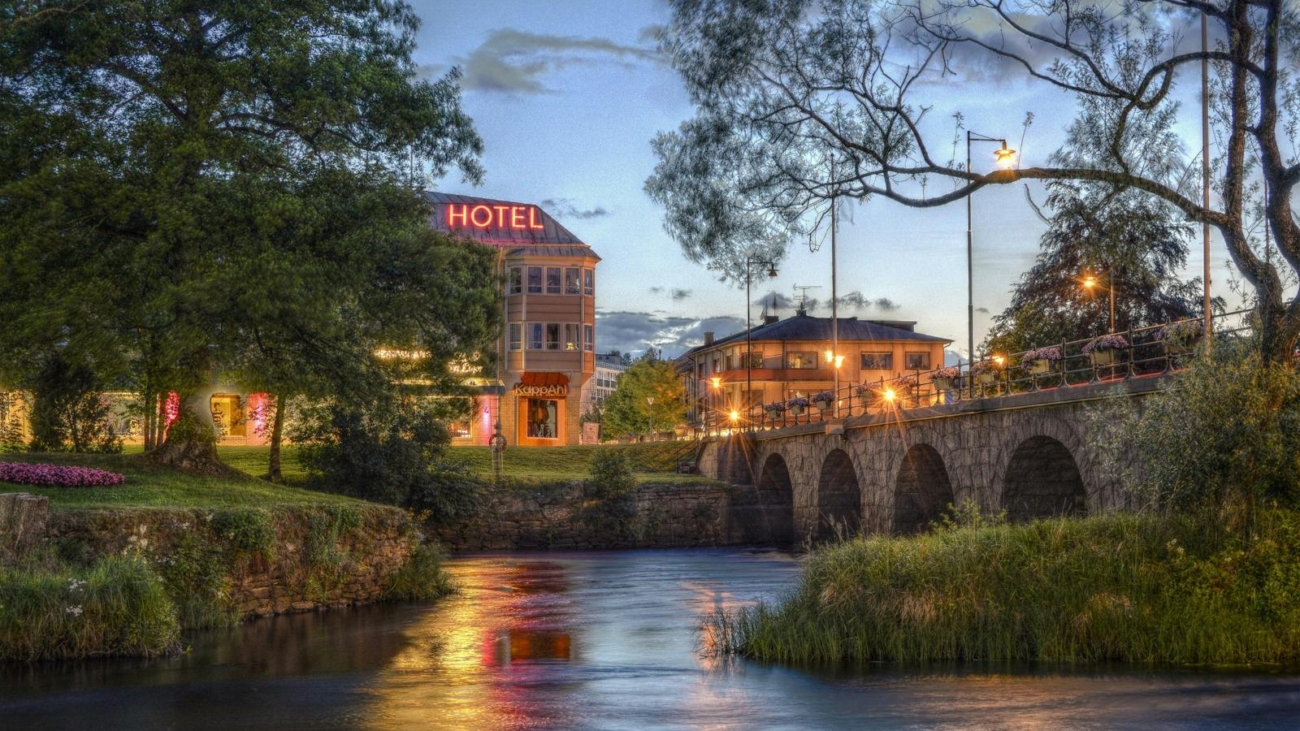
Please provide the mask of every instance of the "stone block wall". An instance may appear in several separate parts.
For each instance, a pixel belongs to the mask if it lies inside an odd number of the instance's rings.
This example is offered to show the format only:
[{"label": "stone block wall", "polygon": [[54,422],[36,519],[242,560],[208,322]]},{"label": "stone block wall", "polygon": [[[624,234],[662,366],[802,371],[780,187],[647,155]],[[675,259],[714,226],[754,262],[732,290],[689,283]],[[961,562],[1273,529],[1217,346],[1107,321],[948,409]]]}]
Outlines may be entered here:
[{"label": "stone block wall", "polygon": [[0,493],[0,561],[15,559],[26,555],[34,548],[42,543],[45,537],[49,512],[48,505],[48,498],[24,493]]},{"label": "stone block wall", "polygon": [[[227,576],[227,603],[243,618],[373,602],[383,598],[395,572],[404,567],[422,538],[405,511],[377,505],[350,509],[359,512],[361,523],[349,529],[333,532],[320,530],[334,515],[320,508],[279,508],[269,515],[274,532],[269,557],[260,554],[242,555],[235,549],[221,553],[230,560]],[[187,537],[216,546],[232,538],[213,528],[214,521],[220,525],[219,511],[204,509],[137,509],[55,511],[49,519],[48,540],[63,555],[83,560],[129,551],[139,551],[155,563],[171,561]]]}]

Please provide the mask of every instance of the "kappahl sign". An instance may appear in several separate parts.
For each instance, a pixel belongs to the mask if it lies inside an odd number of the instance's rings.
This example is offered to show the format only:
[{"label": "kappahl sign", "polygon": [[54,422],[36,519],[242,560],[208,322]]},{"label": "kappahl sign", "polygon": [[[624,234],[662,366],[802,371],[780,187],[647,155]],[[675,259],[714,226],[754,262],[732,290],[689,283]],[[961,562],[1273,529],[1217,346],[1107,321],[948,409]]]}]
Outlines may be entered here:
[{"label": "kappahl sign", "polygon": [[563,398],[568,396],[568,386],[563,384],[536,385],[526,384],[521,382],[514,387],[515,392],[520,396],[537,397]]},{"label": "kappahl sign", "polygon": [[540,230],[544,228],[540,211],[536,206],[508,204],[476,204],[448,203],[445,207],[446,225],[453,229],[462,228],[495,229],[523,231]]}]

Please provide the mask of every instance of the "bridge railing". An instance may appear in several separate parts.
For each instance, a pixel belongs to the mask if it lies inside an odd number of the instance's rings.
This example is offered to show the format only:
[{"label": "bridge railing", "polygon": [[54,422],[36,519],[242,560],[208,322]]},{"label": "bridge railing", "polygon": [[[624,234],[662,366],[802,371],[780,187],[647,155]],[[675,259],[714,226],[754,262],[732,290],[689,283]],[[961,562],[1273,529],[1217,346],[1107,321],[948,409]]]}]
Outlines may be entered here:
[{"label": "bridge railing", "polygon": [[[778,404],[755,405],[749,412],[732,421],[727,414],[718,413],[705,427],[705,432],[767,430],[902,409],[914,409],[969,400],[1011,396],[1099,383],[1121,383],[1130,379],[1162,375],[1185,368],[1203,339],[1202,317],[1101,335],[1095,338],[1070,341],[1011,354],[994,354],[955,366],[899,373],[895,377],[845,385],[833,393],[801,395]],[[1243,337],[1252,333],[1248,309],[1215,316],[1214,340],[1219,341]]]}]

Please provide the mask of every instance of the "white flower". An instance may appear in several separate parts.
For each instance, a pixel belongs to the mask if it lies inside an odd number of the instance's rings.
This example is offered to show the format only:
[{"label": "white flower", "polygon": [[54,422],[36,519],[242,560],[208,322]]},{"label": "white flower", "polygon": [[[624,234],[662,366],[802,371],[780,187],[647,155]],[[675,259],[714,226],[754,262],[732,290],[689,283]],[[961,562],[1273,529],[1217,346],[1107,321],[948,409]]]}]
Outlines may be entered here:
[{"label": "white flower", "polygon": [[69,614],[73,616],[81,616],[83,612],[83,608],[79,605],[65,607],[67,608],[64,610]]}]

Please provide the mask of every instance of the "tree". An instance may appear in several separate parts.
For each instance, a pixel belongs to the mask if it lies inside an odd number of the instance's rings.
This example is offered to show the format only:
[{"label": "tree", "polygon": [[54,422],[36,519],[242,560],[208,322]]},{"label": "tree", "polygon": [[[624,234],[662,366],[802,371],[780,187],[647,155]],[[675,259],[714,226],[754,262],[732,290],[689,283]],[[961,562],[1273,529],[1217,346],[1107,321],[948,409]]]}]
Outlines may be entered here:
[{"label": "tree", "polygon": [[[1285,0],[1168,0],[1106,4],[1083,0],[817,0],[673,0],[673,20],[664,41],[698,108],[697,116],[654,142],[661,161],[646,190],[667,207],[665,226],[690,256],[735,273],[748,248],[780,254],[796,234],[807,232],[832,197],[863,199],[876,195],[914,207],[938,206],[961,199],[983,187],[1025,180],[1068,180],[1141,191],[1218,230],[1237,269],[1253,289],[1264,351],[1271,360],[1287,359],[1300,338],[1300,297],[1283,298],[1283,286],[1300,268],[1300,228],[1290,202],[1300,174],[1294,137],[1300,132],[1300,84],[1293,69],[1300,58],[1300,9]],[[1076,99],[1080,113],[1071,133],[1086,143],[1081,154],[1060,153],[1045,164],[978,174],[936,151],[951,138],[936,135],[928,118],[937,107],[931,94],[964,63],[1010,70]],[[1210,180],[1221,200],[1216,206],[1201,202],[1198,153],[1176,148],[1174,156],[1152,155],[1152,147],[1178,142],[1155,125],[1151,135],[1135,134],[1133,123],[1145,116],[1177,114],[1177,82],[1198,72],[1203,61],[1214,67],[1211,98],[1219,134]],[[1203,12],[1219,40],[1205,53],[1180,41]],[[1259,243],[1266,228],[1282,258],[1266,258]],[[930,194],[935,183],[952,182],[951,190]],[[1170,165],[1148,165],[1146,161],[1169,159]]]},{"label": "tree", "polygon": [[1036,347],[1092,337],[1109,330],[1108,293],[1087,291],[1080,283],[1086,274],[1095,275],[1102,286],[1116,290],[1115,328],[1120,331],[1193,317],[1199,312],[1200,280],[1178,281],[1177,272],[1186,262],[1191,226],[1166,204],[1132,190],[1108,191],[1070,181],[1055,181],[1049,185],[1047,205],[1052,211],[1049,227],[1040,240],[1041,251],[1034,266],[1020,278],[1009,307],[996,317],[983,351],[1017,352]]},{"label": "tree", "polygon": [[[681,381],[677,378],[672,363],[658,358],[653,351],[649,351],[638,359],[619,377],[616,389],[606,398],[602,419],[602,434],[607,437],[616,437],[631,434],[648,434],[653,424],[655,429],[671,428],[685,421],[684,391]],[[649,403],[648,398],[653,398],[653,404]]]},{"label": "tree", "polygon": [[[414,168],[438,177],[454,164],[471,180],[479,180],[481,143],[460,106],[456,70],[433,82],[419,80],[411,56],[419,21],[408,4],[395,0],[228,0],[206,3],[170,0],[149,4],[121,1],[71,6],[65,12],[29,15],[0,29],[0,258],[7,275],[0,287],[0,357],[28,363],[57,349],[73,362],[90,361],[105,378],[131,378],[150,405],[170,389],[183,394],[182,429],[173,428],[154,456],[165,462],[209,470],[216,462],[208,400],[218,377],[257,363],[277,390],[295,390],[300,374],[338,390],[384,387],[373,353],[377,345],[426,350],[433,378],[445,376],[446,354],[482,351],[496,320],[484,308],[495,296],[479,252],[428,237],[428,207],[416,190]],[[440,263],[454,264],[448,271],[416,269]]]}]

